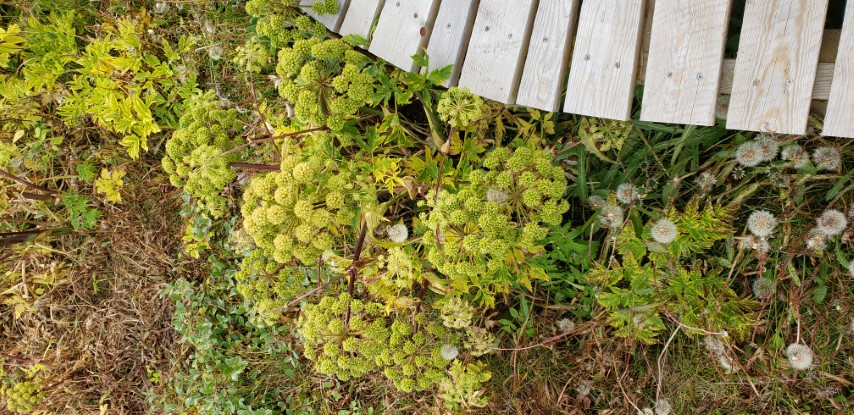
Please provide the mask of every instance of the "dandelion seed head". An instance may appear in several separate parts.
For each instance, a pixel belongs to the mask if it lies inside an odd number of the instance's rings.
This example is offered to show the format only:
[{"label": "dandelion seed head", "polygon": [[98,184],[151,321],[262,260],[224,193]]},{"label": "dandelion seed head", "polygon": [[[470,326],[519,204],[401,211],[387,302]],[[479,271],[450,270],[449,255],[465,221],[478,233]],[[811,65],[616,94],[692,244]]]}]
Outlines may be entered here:
[{"label": "dandelion seed head", "polygon": [[588,198],[588,202],[593,209],[599,210],[604,207],[606,203],[605,199],[601,197],[596,195],[593,195]]},{"label": "dandelion seed head", "polygon": [[781,158],[786,161],[790,162],[793,167],[797,169],[802,169],[806,167],[809,161],[809,157],[805,150],[800,145],[794,144],[783,147],[781,154]]},{"label": "dandelion seed head", "polygon": [[735,372],[735,366],[732,364],[734,363],[732,358],[725,354],[719,354],[718,357],[718,362],[720,366],[724,369],[725,373],[730,374]]},{"label": "dandelion seed head", "polygon": [[661,218],[651,227],[651,235],[655,241],[664,244],[668,244],[674,240],[678,235],[678,230],[675,224],[667,218]]},{"label": "dandelion seed head", "polygon": [[712,354],[717,355],[723,354],[725,351],[725,347],[723,343],[717,336],[713,335],[707,335],[704,339],[704,345]]},{"label": "dandelion seed head", "polygon": [[216,45],[212,46],[207,49],[208,53],[208,56],[213,60],[218,60],[222,59],[223,49],[220,45]]},{"label": "dandelion seed head", "polygon": [[562,332],[567,332],[572,330],[575,328],[575,324],[571,319],[567,318],[563,318],[558,321],[556,325],[559,331]]},{"label": "dandelion seed head", "polygon": [[592,387],[591,382],[590,382],[586,380],[582,380],[580,381],[579,381],[575,388],[575,392],[576,391],[578,395],[585,396],[589,395],[592,389]]},{"label": "dandelion seed head", "polygon": [[768,135],[763,134],[755,140],[762,161],[772,161],[777,158],[779,151],[779,144],[773,138]]},{"label": "dandelion seed head", "polygon": [[838,171],[841,165],[841,157],[839,152],[835,147],[824,146],[816,149],[813,153],[812,159],[818,171]]},{"label": "dandelion seed head", "polygon": [[853,258],[850,262],[849,260],[849,264],[847,269],[850,276],[854,277],[854,260]]},{"label": "dandelion seed head", "polygon": [[740,145],[735,152],[737,162],[744,167],[755,167],[763,161],[760,148],[755,141],[749,141]]},{"label": "dandelion seed head", "polygon": [[639,200],[640,200],[640,195],[639,191],[637,187],[629,183],[623,183],[618,186],[616,190],[616,197],[619,202],[627,205]]},{"label": "dandelion seed head", "polygon": [[703,172],[696,178],[695,183],[702,188],[704,193],[706,191],[717,183],[717,179],[709,172]]},{"label": "dandelion seed head", "polygon": [[797,343],[792,343],[786,349],[786,354],[789,364],[796,370],[804,370],[808,369],[812,366],[813,358],[813,354],[810,348],[805,345]]},{"label": "dandelion seed head", "polygon": [[670,415],[672,408],[668,398],[660,399],[656,402],[654,407],[655,415]]},{"label": "dandelion seed head", "polygon": [[216,30],[216,27],[212,21],[206,20],[204,23],[204,29],[207,33],[211,35],[215,34]]},{"label": "dandelion seed head", "polygon": [[487,189],[486,195],[487,201],[493,203],[502,204],[506,202],[509,198],[508,193],[503,189],[499,187],[494,186]]},{"label": "dandelion seed head", "polygon": [[840,211],[833,209],[828,209],[817,220],[815,229],[829,237],[833,237],[842,233],[847,228],[848,224],[846,216]]},{"label": "dandelion seed head", "polygon": [[646,407],[637,413],[640,415],[655,415],[655,414],[652,408],[648,407]]},{"label": "dandelion seed head", "polygon": [[393,242],[398,243],[403,243],[408,239],[409,235],[408,228],[403,224],[395,224],[387,229],[387,235],[389,239]]},{"label": "dandelion seed head", "polygon": [[622,226],[623,220],[623,209],[618,206],[608,204],[601,208],[600,215],[600,223],[604,226],[611,228],[618,228]]},{"label": "dandelion seed head", "polygon": [[756,297],[761,300],[765,300],[771,297],[775,290],[775,282],[768,278],[761,277],[754,280],[752,287],[753,292]]},{"label": "dandelion seed head", "polygon": [[446,360],[451,361],[455,359],[459,356],[459,352],[457,347],[453,345],[449,344],[444,344],[440,349],[440,354],[442,358]]},{"label": "dandelion seed head", "polygon": [[777,220],[775,216],[767,211],[759,210],[751,213],[747,222],[749,231],[757,236],[764,238],[770,236],[777,224]]},{"label": "dandelion seed head", "polygon": [[154,7],[153,12],[156,14],[163,14],[167,12],[168,10],[168,4],[164,2],[157,2]]},{"label": "dandelion seed head", "polygon": [[827,235],[817,229],[812,229],[809,233],[806,242],[807,247],[814,251],[823,251],[826,247],[827,239]]}]

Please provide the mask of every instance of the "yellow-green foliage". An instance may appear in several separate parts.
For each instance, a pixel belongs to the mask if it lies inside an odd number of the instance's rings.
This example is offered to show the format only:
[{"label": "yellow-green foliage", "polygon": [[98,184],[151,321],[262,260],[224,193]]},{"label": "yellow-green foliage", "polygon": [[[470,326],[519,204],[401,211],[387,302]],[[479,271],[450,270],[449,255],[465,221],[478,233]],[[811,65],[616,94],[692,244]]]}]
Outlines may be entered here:
[{"label": "yellow-green foliage", "polygon": [[25,414],[30,413],[43,401],[45,396],[40,384],[38,381],[22,381],[14,384],[3,392],[6,398],[6,407],[13,412]]},{"label": "yellow-green foliage", "polygon": [[366,70],[370,60],[340,39],[326,40],[311,38],[296,41],[292,47],[283,49],[279,53],[277,72],[282,79],[279,89],[280,94],[294,104],[295,113],[298,118],[317,126],[326,125],[335,132],[343,129],[345,118],[354,114],[368,103],[374,93],[377,79]]},{"label": "yellow-green foliage", "polygon": [[245,299],[251,303],[253,308],[258,314],[262,322],[269,325],[275,324],[281,317],[283,307],[286,303],[304,292],[309,283],[308,276],[300,270],[290,266],[284,267],[267,257],[262,250],[255,250],[242,260],[240,268],[235,274],[236,288]]},{"label": "yellow-green foliage", "polygon": [[484,395],[482,390],[483,384],[491,379],[491,374],[487,369],[484,363],[479,362],[464,364],[459,361],[455,361],[449,369],[450,376],[440,383],[441,396],[444,401],[447,408],[455,410],[464,407],[468,408],[485,406],[487,402],[487,396]]},{"label": "yellow-green foliage", "polygon": [[242,209],[245,229],[253,238],[257,246],[269,252],[277,262],[285,264],[295,258],[306,265],[316,264],[318,257],[325,251],[341,247],[346,238],[356,233],[360,208],[364,210],[373,210],[378,205],[376,191],[364,178],[349,170],[338,170],[337,162],[325,158],[320,154],[300,153],[286,154],[282,159],[279,172],[260,175],[252,179],[245,191]]},{"label": "yellow-green foliage", "polygon": [[444,344],[453,344],[457,338],[436,321],[428,321],[426,314],[415,315],[414,322],[420,328],[416,333],[412,324],[402,314],[394,318],[387,318],[383,304],[352,299],[349,303],[351,311],[350,324],[345,324],[344,317],[350,295],[342,294],[337,297],[325,297],[316,305],[303,306],[297,325],[305,345],[305,356],[315,362],[315,367],[318,372],[335,376],[342,380],[357,378],[374,371],[379,370],[403,392],[425,390],[439,383],[445,376],[445,367],[449,362],[439,351]]},{"label": "yellow-green foliage", "polygon": [[646,226],[641,237],[637,237],[631,224],[624,227],[615,242],[617,252],[622,258],[605,264],[597,263],[585,278],[603,288],[595,299],[608,311],[608,322],[617,329],[616,334],[625,337],[632,337],[646,343],[656,343],[658,334],[665,330],[664,319],[665,311],[689,326],[715,332],[725,330],[738,338],[746,335],[754,320],[752,312],[757,303],[748,299],[740,299],[726,283],[726,279],[719,268],[701,269],[699,264],[683,265],[682,260],[704,252],[715,243],[731,235],[733,231],[728,210],[707,205],[706,209],[700,209],[696,200],[690,201],[683,214],[668,209],[666,218],[675,224],[678,232],[675,238],[666,244],[655,241],[651,234],[652,222]]},{"label": "yellow-green foliage", "polygon": [[545,279],[546,275],[541,269],[528,263],[527,259],[541,252],[544,247],[539,243],[547,235],[548,227],[560,225],[562,214],[568,210],[568,204],[562,197],[568,185],[562,169],[552,164],[552,155],[544,150],[521,147],[513,151],[505,147],[500,147],[488,154],[483,161],[483,168],[470,172],[468,184],[460,185],[456,191],[445,189],[438,196],[438,201],[434,203],[434,190],[427,194],[429,213],[422,214],[422,220],[429,228],[422,239],[429,260],[447,279],[447,283],[454,292],[473,294],[479,303],[489,306],[493,305],[495,293],[505,292],[515,284],[530,287],[532,280]]},{"label": "yellow-green foliage", "polygon": [[237,177],[227,164],[238,160],[239,153],[222,154],[235,147],[239,140],[240,123],[235,110],[222,109],[219,101],[215,99],[211,91],[194,97],[187,107],[180,120],[180,125],[166,145],[167,156],[162,159],[163,169],[169,174],[170,181],[174,186],[181,187],[194,198],[201,211],[215,218],[221,217],[226,211],[226,201],[220,192]]},{"label": "yellow-green foliage", "polygon": [[[284,47],[296,40],[303,39],[310,35],[319,36],[325,36],[326,30],[322,23],[315,21],[305,15],[301,14],[300,0],[249,0],[245,5],[247,13],[257,18],[255,31],[260,35],[267,38],[275,49]],[[338,12],[338,5],[336,0],[325,0],[312,3],[312,10],[319,15]]]}]

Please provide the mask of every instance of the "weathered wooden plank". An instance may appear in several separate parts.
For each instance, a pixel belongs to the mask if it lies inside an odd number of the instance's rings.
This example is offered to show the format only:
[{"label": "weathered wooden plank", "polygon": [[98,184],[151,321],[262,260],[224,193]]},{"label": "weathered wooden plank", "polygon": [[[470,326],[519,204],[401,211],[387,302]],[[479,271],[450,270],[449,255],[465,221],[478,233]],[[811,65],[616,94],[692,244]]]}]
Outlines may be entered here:
[{"label": "weathered wooden plank", "polygon": [[484,97],[508,104],[514,104],[524,61],[526,54],[535,9],[533,0],[481,0],[475,21],[459,84]]},{"label": "weathered wooden plank", "polygon": [[449,65],[454,65],[451,75],[444,85],[449,87],[456,85],[459,78],[477,10],[478,0],[448,0],[441,3],[427,49],[427,53],[429,57],[429,70],[439,69]]},{"label": "weathered wooden plank", "polygon": [[[816,79],[813,87],[812,100],[826,100],[829,98],[831,85],[834,74],[834,63],[819,63],[816,75]],[[720,94],[732,94],[736,59],[724,59],[721,80],[719,91]]]},{"label": "weathered wooden plank", "polygon": [[[337,14],[316,15],[311,9],[307,7],[305,12],[310,16],[324,24],[330,31],[336,32],[340,29],[344,16],[346,15],[350,0],[337,0],[339,6],[339,10]],[[309,0],[304,3],[300,3],[303,5],[309,6],[321,0]]]},{"label": "weathered wooden plank", "polygon": [[428,40],[440,1],[436,0],[387,0],[384,5],[369,50],[377,56],[402,69],[415,72],[417,66],[412,59],[412,55],[421,52]]},{"label": "weathered wooden plank", "polygon": [[829,0],[765,0],[747,2],[736,63],[730,109],[727,119],[727,129],[767,131],[785,134],[803,134],[806,130],[809,108],[816,75],[823,26]]},{"label": "weathered wooden plank", "polygon": [[682,124],[713,125],[715,120],[715,107],[723,57],[725,38],[730,9],[731,0],[659,0],[655,13],[651,36],[648,70],[646,76],[643,102],[641,108],[641,119],[647,121]]},{"label": "weathered wooden plank", "polygon": [[581,0],[541,0],[531,34],[531,39],[518,93],[517,104],[552,112],[559,111],[562,92],[567,73],[571,37],[574,31],[575,17]]},{"label": "weathered wooden plank", "polygon": [[358,35],[370,40],[370,34],[373,23],[379,13],[384,0],[350,0],[350,5],[341,25],[339,33],[343,36],[351,34]]},{"label": "weathered wooden plank", "polygon": [[845,14],[842,33],[839,44],[839,52],[835,66],[835,70],[828,103],[827,113],[824,122],[823,135],[832,136],[854,138],[854,2],[848,1]]},{"label": "weathered wooden plank", "polygon": [[641,41],[641,30],[645,0],[588,0],[582,3],[578,26],[578,31],[574,48],[564,111],[584,115],[623,120],[628,120],[631,114],[631,107],[634,89],[636,65]]}]

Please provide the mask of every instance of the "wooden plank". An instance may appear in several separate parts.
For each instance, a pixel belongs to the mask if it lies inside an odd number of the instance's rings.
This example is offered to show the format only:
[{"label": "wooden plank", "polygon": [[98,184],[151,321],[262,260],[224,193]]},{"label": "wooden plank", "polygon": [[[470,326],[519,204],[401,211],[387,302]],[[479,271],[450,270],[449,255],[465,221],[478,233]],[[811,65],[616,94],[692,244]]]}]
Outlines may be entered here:
[{"label": "wooden plank", "polygon": [[[829,100],[830,90],[834,75],[834,63],[819,63],[817,69],[815,82],[813,87],[812,100]],[[736,59],[724,59],[721,80],[719,91],[720,94],[732,94]]]},{"label": "wooden plank", "polygon": [[420,52],[427,43],[440,1],[436,0],[387,0],[384,5],[369,50],[377,56],[402,69],[416,72],[417,66],[413,61],[411,56]]},{"label": "wooden plank", "polygon": [[449,65],[454,65],[450,78],[443,84],[448,87],[456,86],[462,67],[477,10],[479,0],[448,0],[441,3],[427,49],[427,54],[429,58],[429,71],[439,69]]},{"label": "wooden plank", "polygon": [[[350,0],[337,0],[339,7],[338,13],[334,14],[318,15],[313,12],[310,7],[306,7],[306,13],[318,21],[324,24],[330,31],[337,32],[339,30],[344,17],[346,15]],[[322,0],[309,0],[306,2],[300,4],[306,6],[310,6],[319,1],[324,1]]]},{"label": "wooden plank", "polygon": [[351,34],[359,35],[369,40],[373,23],[379,13],[384,0],[350,0],[350,5],[341,25],[339,33],[343,36]]},{"label": "wooden plank", "polygon": [[747,2],[736,63],[730,109],[727,119],[727,128],[731,129],[776,132],[782,134],[805,134],[810,103],[816,75],[822,32],[829,0],[764,0]]},{"label": "wooden plank", "polygon": [[714,125],[715,111],[727,26],[729,19],[731,0],[659,0],[653,23],[648,67],[641,110],[641,120],[664,123]]},{"label": "wooden plank", "polygon": [[530,35],[530,31],[535,13],[534,0],[482,0],[478,10],[459,84],[470,89],[476,94],[507,104],[514,104]]},{"label": "wooden plank", "polygon": [[552,112],[558,111],[567,71],[571,37],[574,31],[575,19],[580,0],[541,0],[538,9],[532,31],[530,43],[518,94],[517,104]]},{"label": "wooden plank", "polygon": [[835,73],[832,83],[824,125],[823,134],[827,136],[854,138],[854,1],[848,1],[839,46],[839,53],[836,60]]},{"label": "wooden plank", "polygon": [[577,114],[623,120],[630,119],[634,89],[636,65],[641,41],[641,30],[645,0],[586,0],[581,7],[578,28],[570,72],[564,111]]}]

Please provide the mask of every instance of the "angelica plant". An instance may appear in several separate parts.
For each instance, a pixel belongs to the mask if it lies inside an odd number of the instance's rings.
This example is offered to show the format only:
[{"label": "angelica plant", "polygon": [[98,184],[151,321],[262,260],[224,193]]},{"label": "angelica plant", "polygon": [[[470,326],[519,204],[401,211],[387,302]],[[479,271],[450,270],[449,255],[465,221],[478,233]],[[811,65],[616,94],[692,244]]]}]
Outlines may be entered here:
[{"label": "angelica plant", "polygon": [[224,188],[235,179],[236,175],[229,167],[228,163],[237,161],[240,155],[236,153],[224,154],[237,145],[241,125],[236,111],[223,109],[219,101],[214,98],[212,91],[194,96],[181,118],[179,126],[166,145],[166,155],[162,160],[163,169],[169,174],[170,182],[177,187],[181,187],[194,198],[199,210],[214,218],[222,217],[227,209],[226,200],[221,194]]},{"label": "angelica plant", "polygon": [[[533,280],[547,279],[544,270],[525,261],[544,250],[540,241],[545,238],[549,227],[559,225],[569,205],[562,197],[567,185],[563,170],[553,164],[551,154],[543,150],[524,147],[512,151],[505,147],[500,147],[484,157],[482,167],[469,173],[469,183],[450,189],[431,190],[427,196],[428,213],[422,214],[421,219],[428,228],[422,239],[427,258],[444,276],[448,288],[453,292],[472,295],[479,304],[493,306],[495,293],[505,292],[515,285],[530,287]],[[496,192],[506,193],[501,197],[495,197]]]},{"label": "angelica plant", "polygon": [[340,39],[324,40],[311,38],[297,40],[292,47],[281,49],[278,56],[279,60],[276,69],[282,80],[279,86],[279,93],[294,105],[297,118],[317,126],[327,125],[332,131],[340,131],[344,126],[346,118],[353,115],[370,101],[377,84],[376,78],[370,74],[368,67],[371,61]]}]

